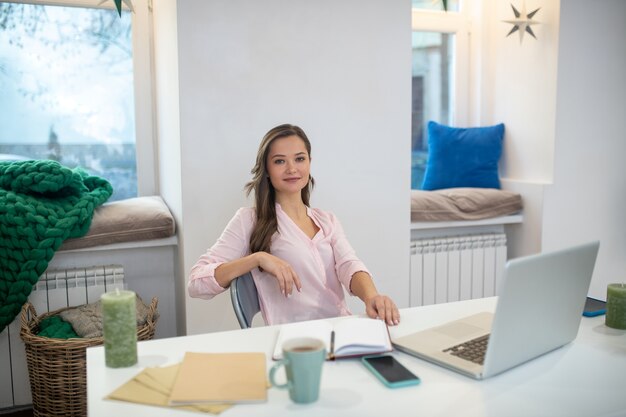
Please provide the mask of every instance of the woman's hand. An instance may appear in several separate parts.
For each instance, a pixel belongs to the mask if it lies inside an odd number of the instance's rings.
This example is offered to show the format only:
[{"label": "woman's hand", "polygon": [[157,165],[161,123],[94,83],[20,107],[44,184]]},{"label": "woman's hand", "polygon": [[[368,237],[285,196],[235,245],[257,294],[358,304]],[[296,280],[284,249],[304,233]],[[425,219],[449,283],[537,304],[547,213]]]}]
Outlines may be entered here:
[{"label": "woman's hand", "polygon": [[281,293],[287,297],[293,293],[294,285],[299,293],[301,290],[301,283],[299,278],[291,266],[291,265],[279,258],[266,252],[258,252],[259,267],[266,271],[275,277],[280,288]]},{"label": "woman's hand", "polygon": [[389,325],[397,325],[400,320],[399,310],[393,301],[388,296],[377,294],[365,300],[366,312],[367,315],[372,318],[379,318],[384,321]]},{"label": "woman's hand", "polygon": [[389,325],[397,325],[400,320],[400,316],[399,311],[393,300],[387,296],[379,294],[369,274],[363,271],[359,271],[354,273],[350,282],[350,291],[359,297],[364,302],[366,309],[366,314],[371,318],[378,318],[384,321]]}]

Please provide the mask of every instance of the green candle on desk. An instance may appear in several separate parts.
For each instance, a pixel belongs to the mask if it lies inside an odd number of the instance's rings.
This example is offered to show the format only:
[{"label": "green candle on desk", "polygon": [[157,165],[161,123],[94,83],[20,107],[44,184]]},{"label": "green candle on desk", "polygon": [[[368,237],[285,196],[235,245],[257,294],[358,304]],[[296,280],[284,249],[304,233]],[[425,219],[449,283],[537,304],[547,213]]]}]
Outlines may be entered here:
[{"label": "green candle on desk", "polygon": [[605,322],[606,326],[618,329],[626,329],[626,285],[623,283],[616,283],[614,284],[609,284],[607,288],[607,294],[606,317]]},{"label": "green candle on desk", "polygon": [[105,358],[106,366],[113,368],[128,367],[137,363],[137,337],[135,295],[134,291],[117,290],[105,293],[101,297],[101,301],[103,313],[103,329],[105,352]]}]

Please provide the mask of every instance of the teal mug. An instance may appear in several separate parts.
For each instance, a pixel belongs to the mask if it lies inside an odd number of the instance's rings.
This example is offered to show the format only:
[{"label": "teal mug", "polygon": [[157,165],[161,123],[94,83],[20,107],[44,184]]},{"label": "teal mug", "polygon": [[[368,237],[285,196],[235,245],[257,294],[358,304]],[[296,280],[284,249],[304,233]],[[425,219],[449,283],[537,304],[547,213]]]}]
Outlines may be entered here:
[{"label": "teal mug", "polygon": [[[319,392],[321,377],[322,367],[326,357],[325,345],[321,340],[312,338],[297,338],[288,340],[282,345],[283,358],[279,361],[271,368],[269,378],[272,385],[280,389],[288,389],[290,398],[293,402],[303,404],[315,402],[319,397]],[[287,378],[287,382],[283,384],[277,383],[275,379],[276,372],[284,365]]]}]

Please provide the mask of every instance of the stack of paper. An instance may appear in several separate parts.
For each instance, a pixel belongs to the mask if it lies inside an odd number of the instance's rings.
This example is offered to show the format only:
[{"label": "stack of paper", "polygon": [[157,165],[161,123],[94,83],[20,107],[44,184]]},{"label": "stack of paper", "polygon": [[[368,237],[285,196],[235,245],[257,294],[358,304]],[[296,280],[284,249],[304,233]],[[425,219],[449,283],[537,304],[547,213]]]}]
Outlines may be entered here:
[{"label": "stack of paper", "polygon": [[116,400],[216,414],[220,413],[238,402],[267,401],[267,384],[264,353],[187,353],[182,363],[166,367],[156,368],[147,368],[110,394],[107,399]]}]

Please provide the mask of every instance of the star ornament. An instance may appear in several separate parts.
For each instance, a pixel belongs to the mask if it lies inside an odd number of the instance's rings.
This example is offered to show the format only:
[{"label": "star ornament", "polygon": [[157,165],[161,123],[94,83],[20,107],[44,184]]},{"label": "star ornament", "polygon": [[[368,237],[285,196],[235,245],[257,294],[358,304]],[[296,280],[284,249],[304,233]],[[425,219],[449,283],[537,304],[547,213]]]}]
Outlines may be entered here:
[{"label": "star ornament", "polygon": [[[113,0],[114,2],[119,15],[121,16],[122,6],[122,2],[126,5],[131,12],[134,12],[134,9],[131,0]],[[108,0],[103,0],[97,5],[100,5],[106,2]]]},{"label": "star ornament", "polygon": [[503,22],[509,23],[513,25],[513,27],[507,35],[507,37],[516,32],[520,33],[519,34],[520,44],[522,41],[525,33],[528,33],[536,39],[536,37],[532,29],[531,25],[539,24],[539,22],[532,20],[535,15],[540,9],[539,7],[533,11],[529,13],[526,12],[526,6],[524,1],[522,4],[521,12],[519,11],[511,4],[515,18],[514,20],[506,20]]}]

